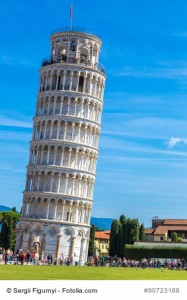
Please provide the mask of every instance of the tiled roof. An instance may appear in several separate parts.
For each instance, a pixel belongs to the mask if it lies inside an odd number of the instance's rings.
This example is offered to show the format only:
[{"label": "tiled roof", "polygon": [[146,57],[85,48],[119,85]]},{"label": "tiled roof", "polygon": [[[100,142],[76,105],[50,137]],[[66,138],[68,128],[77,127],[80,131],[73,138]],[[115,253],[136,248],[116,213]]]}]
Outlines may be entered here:
[{"label": "tiled roof", "polygon": [[145,233],[148,234],[152,234],[154,230],[154,228],[145,228]]},{"label": "tiled roof", "polygon": [[167,226],[159,226],[155,229],[154,234],[155,235],[164,235],[167,231]]},{"label": "tiled roof", "polygon": [[96,231],[95,234],[95,238],[100,239],[105,239],[109,240],[110,238],[110,233],[109,235],[108,231]]},{"label": "tiled roof", "polygon": [[166,219],[163,224],[166,225],[186,225],[187,227],[187,219]]},{"label": "tiled roof", "polygon": [[155,230],[153,234],[156,235],[163,235],[168,231],[187,231],[187,226],[158,226]]}]

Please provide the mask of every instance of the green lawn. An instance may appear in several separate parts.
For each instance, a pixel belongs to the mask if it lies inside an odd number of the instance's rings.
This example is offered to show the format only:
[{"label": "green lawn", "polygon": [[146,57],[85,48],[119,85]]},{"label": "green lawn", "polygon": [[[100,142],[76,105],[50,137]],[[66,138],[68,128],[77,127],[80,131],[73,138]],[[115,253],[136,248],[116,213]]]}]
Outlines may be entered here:
[{"label": "green lawn", "polygon": [[0,280],[187,280],[187,271],[170,270],[162,269],[149,269],[133,268],[111,267],[89,267],[67,266],[38,266],[4,265],[0,265]]}]

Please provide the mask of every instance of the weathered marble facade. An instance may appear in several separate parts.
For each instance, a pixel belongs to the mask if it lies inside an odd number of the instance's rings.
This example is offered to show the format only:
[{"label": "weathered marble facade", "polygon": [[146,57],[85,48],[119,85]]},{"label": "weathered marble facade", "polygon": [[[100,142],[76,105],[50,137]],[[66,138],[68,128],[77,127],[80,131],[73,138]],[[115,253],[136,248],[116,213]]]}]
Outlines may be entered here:
[{"label": "weathered marble facade", "polygon": [[101,116],[103,104],[103,97],[106,77],[103,69],[98,62],[101,43],[100,38],[79,30],[67,30],[62,28],[54,32],[51,36],[51,58],[44,59],[40,71],[40,83],[33,128],[33,134],[30,146],[30,157],[27,172],[26,184],[23,199],[22,215],[20,219],[16,245],[16,249],[23,249],[35,250],[43,255],[50,253],[57,259],[62,252],[65,257],[73,257],[73,260],[84,263],[87,259],[90,225],[90,220],[93,201],[93,194],[98,154],[98,144],[101,125]]}]

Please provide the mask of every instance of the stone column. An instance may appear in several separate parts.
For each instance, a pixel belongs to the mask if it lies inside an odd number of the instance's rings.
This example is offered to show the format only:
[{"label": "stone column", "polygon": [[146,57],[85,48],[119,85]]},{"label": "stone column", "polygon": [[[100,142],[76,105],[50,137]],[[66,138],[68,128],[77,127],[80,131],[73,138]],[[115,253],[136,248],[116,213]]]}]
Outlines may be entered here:
[{"label": "stone column", "polygon": [[78,92],[79,83],[80,73],[78,73],[77,83],[76,92]]},{"label": "stone column", "polygon": [[71,102],[69,98],[68,101],[68,106],[67,115],[69,115],[70,103]]},{"label": "stone column", "polygon": [[85,210],[84,209],[84,205],[82,205],[81,212],[81,223],[85,222],[84,221],[84,216]]},{"label": "stone column", "polygon": [[81,104],[80,117],[83,118],[83,108],[84,100],[81,100]]},{"label": "stone column", "polygon": [[60,166],[64,165],[63,164],[64,152],[64,148],[62,148],[62,153]]},{"label": "stone column", "polygon": [[51,91],[52,87],[52,81],[54,74],[51,74],[50,79],[50,88],[49,88]]},{"label": "stone column", "polygon": [[66,136],[67,128],[67,122],[65,122],[64,135],[64,140],[66,140]]},{"label": "stone column", "polygon": [[60,114],[62,114],[62,110],[63,98],[61,96],[60,100],[61,98],[60,109]]},{"label": "stone column", "polygon": [[73,137],[74,135],[74,129],[75,125],[73,124],[72,123],[72,128],[71,141],[74,141]]},{"label": "stone column", "polygon": [[57,134],[56,138],[59,139],[59,134],[61,123],[59,120],[58,123]]},{"label": "stone column", "polygon": [[23,232],[21,229],[19,232],[19,249],[22,249],[23,237]]},{"label": "stone column", "polygon": [[70,169],[70,164],[72,151],[70,147],[68,158],[68,166]]},{"label": "stone column", "polygon": [[84,259],[86,263],[86,259],[85,258],[87,258],[88,254],[89,240],[89,238],[86,238],[86,248],[85,246],[86,250],[85,248],[85,253]]},{"label": "stone column", "polygon": [[56,102],[57,100],[55,96],[54,100],[53,113],[54,114],[55,114],[56,104]]},{"label": "stone column", "polygon": [[83,93],[85,93],[86,81],[86,74],[84,77],[83,89]]},{"label": "stone column", "polygon": [[72,181],[72,193],[70,194],[75,195],[75,184],[76,176],[74,175],[72,179],[73,183]]},{"label": "stone column", "polygon": [[43,260],[45,251],[46,237],[46,233],[43,233],[43,236],[41,246],[41,257]]},{"label": "stone column", "polygon": [[62,235],[60,234],[57,235],[57,240],[56,253],[56,263],[58,266],[59,256],[59,251],[60,243],[60,239]]},{"label": "stone column", "polygon": [[91,214],[91,212],[92,208],[89,208],[88,215],[88,226],[90,224]]},{"label": "stone column", "polygon": [[71,247],[70,252],[70,258],[74,256],[74,250],[75,238],[77,237],[72,237]]},{"label": "stone column", "polygon": [[46,218],[47,220],[49,216],[49,212],[50,202],[49,201],[51,200],[48,200],[47,209]]},{"label": "stone column", "polygon": [[68,182],[68,175],[69,177],[68,173],[66,176],[65,189],[65,194],[67,194],[67,190]]},{"label": "stone column", "polygon": [[72,90],[72,85],[73,77],[73,73],[71,73],[70,78],[70,90]]},{"label": "stone column", "polygon": [[59,89],[58,88],[58,83],[60,79],[59,69],[57,73],[56,76],[57,74],[56,81],[56,85],[55,90]]},{"label": "stone column", "polygon": [[76,213],[75,222],[78,223],[79,217],[79,205],[77,203],[76,208]]},{"label": "stone column", "polygon": [[38,253],[39,253],[39,244],[37,243],[35,243],[34,248],[35,252]]},{"label": "stone column", "polygon": [[62,90],[64,90],[65,83],[66,75],[64,71],[63,79]]},{"label": "stone column", "polygon": [[86,238],[83,237],[81,241],[81,244],[80,257],[79,259],[80,263],[84,263],[85,261],[84,262],[85,250],[85,244]]},{"label": "stone column", "polygon": [[78,157],[79,149],[76,149],[75,160],[74,168],[78,168],[77,164],[78,162]]},{"label": "stone column", "polygon": [[62,205],[62,214],[61,219],[63,222],[64,217],[63,219],[64,215],[65,202],[63,202]]},{"label": "stone column", "polygon": [[55,200],[55,207],[54,218],[56,221],[57,209],[57,200]]},{"label": "stone column", "polygon": [[69,211],[68,218],[68,222],[72,221],[71,220],[71,216],[72,208],[72,203],[70,203],[69,206]]},{"label": "stone column", "polygon": [[51,139],[52,135],[53,127],[53,121],[51,121],[51,125],[49,138],[47,139]]},{"label": "stone column", "polygon": [[29,251],[32,247],[32,232],[30,232],[29,235],[28,245],[28,249]]},{"label": "stone column", "polygon": [[76,116],[77,103],[77,99],[75,97],[75,103],[74,112],[74,116]]}]

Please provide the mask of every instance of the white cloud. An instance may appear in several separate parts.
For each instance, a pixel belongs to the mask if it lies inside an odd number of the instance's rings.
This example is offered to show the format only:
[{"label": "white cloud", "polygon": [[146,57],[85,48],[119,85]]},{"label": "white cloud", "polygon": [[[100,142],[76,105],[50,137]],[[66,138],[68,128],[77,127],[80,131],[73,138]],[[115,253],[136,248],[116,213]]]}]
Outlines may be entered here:
[{"label": "white cloud", "polygon": [[170,140],[165,143],[166,144],[168,145],[168,148],[172,148],[176,146],[180,146],[185,145],[187,144],[187,138],[172,137]]}]

